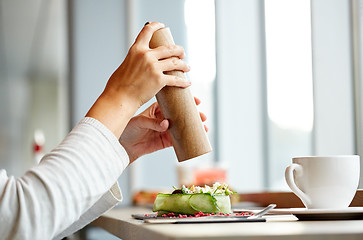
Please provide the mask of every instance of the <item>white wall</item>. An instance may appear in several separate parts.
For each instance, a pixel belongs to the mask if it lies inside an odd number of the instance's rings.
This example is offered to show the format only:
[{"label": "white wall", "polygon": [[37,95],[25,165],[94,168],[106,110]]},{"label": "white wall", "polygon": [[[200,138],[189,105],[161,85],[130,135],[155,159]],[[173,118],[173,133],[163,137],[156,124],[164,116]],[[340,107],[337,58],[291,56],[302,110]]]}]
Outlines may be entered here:
[{"label": "white wall", "polygon": [[99,2],[101,1],[91,0],[93,1],[71,1],[73,22],[71,35],[72,47],[73,77],[73,96],[75,97],[73,105],[73,125],[75,125],[86,113],[103,90],[110,76],[122,62],[127,52],[126,38],[127,39],[125,23],[126,20],[125,13],[124,1],[111,0]]}]

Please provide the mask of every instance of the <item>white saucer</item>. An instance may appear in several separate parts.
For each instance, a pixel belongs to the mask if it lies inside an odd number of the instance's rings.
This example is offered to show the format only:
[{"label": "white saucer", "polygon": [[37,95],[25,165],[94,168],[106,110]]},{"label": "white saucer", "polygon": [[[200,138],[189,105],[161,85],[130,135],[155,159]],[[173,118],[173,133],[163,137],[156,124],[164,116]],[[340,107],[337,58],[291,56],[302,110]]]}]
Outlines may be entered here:
[{"label": "white saucer", "polygon": [[296,208],[286,208],[274,209],[269,212],[269,213],[274,214],[292,214],[296,216],[300,220],[328,220],[359,219],[363,219],[363,207],[347,207],[349,208],[339,209],[318,209]]}]

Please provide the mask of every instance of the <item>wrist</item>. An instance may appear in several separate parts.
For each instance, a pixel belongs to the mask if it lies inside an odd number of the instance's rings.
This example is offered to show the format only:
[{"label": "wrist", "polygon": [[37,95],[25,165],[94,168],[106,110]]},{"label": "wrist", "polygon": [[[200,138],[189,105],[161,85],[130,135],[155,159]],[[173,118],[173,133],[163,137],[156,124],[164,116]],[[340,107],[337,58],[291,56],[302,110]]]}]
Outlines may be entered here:
[{"label": "wrist", "polygon": [[120,142],[120,143],[124,148],[127,154],[128,154],[129,160],[129,165],[133,163],[137,158],[138,157],[134,157],[131,151],[128,151],[130,150],[126,147]]},{"label": "wrist", "polygon": [[103,92],[90,109],[86,115],[86,117],[91,117],[96,119],[105,125],[109,130],[113,132],[115,136],[119,139],[126,126],[128,122],[131,118],[136,112],[139,106],[134,102],[130,99],[125,96],[119,95],[120,96],[108,94],[107,92]]}]

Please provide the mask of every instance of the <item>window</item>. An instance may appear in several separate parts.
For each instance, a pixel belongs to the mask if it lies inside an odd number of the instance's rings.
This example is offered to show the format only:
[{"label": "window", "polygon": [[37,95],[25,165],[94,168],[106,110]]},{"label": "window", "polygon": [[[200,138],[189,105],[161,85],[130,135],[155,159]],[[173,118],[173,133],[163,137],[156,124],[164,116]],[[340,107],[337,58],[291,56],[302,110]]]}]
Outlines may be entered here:
[{"label": "window", "polygon": [[277,190],[286,189],[286,185],[284,175],[285,168],[290,164],[292,156],[312,155],[313,107],[312,62],[311,35],[311,20],[310,1],[302,0],[291,1],[287,0],[265,0],[265,30],[266,52],[266,67],[267,117],[267,133],[268,143],[266,159],[268,163],[267,178],[267,188]]}]

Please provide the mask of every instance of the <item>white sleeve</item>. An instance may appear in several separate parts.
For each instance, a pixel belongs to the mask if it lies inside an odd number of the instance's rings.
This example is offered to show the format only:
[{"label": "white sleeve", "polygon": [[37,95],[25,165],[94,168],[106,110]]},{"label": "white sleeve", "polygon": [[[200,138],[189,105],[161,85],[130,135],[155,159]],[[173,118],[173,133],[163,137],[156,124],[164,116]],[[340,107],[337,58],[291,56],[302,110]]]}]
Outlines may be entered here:
[{"label": "white sleeve", "polygon": [[74,223],[62,232],[55,237],[54,240],[59,240],[64,238],[81,229],[88,224],[110,209],[114,207],[115,205],[121,201],[122,197],[120,189],[117,182],[111,187],[111,189],[104,194],[92,207],[79,218],[79,220]]},{"label": "white sleeve", "polygon": [[59,146],[44,157],[39,165],[31,169],[22,178],[7,177],[5,170],[0,170],[0,234],[3,239],[50,239],[74,232],[101,214],[103,210],[107,210],[121,200],[121,193],[118,186],[114,184],[129,162],[127,154],[116,138],[103,124],[92,118],[84,118],[69,134]]}]

